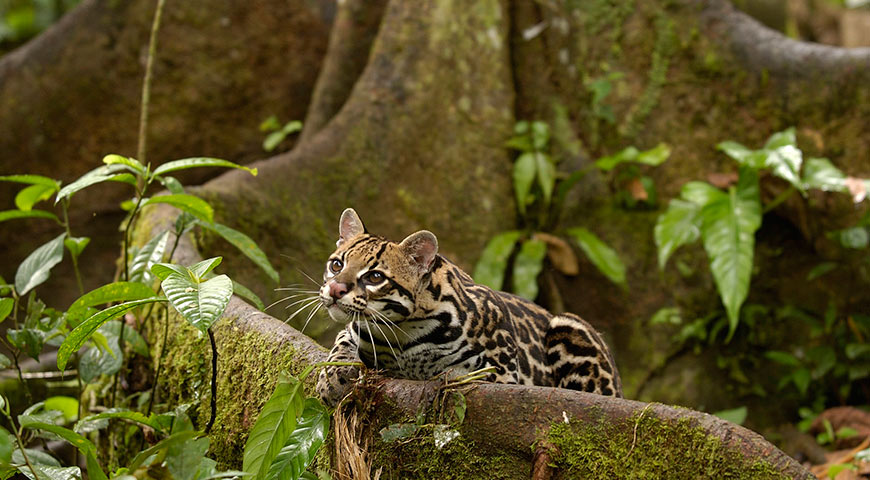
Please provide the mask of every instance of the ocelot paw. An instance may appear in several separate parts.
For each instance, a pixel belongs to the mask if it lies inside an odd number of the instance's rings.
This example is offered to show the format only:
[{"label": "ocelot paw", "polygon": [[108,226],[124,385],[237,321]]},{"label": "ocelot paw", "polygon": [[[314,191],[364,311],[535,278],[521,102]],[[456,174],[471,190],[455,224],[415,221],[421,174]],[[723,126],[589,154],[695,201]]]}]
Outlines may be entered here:
[{"label": "ocelot paw", "polygon": [[333,407],[352,390],[360,375],[360,371],[358,367],[354,366],[326,366],[321,371],[319,375],[316,390],[322,402],[331,407]]}]

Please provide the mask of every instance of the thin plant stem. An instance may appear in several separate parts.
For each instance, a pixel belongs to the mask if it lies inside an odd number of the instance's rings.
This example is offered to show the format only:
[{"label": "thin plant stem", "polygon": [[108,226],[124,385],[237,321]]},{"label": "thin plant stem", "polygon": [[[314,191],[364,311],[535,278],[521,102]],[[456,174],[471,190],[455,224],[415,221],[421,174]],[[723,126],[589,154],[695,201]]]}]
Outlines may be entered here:
[{"label": "thin plant stem", "polygon": [[154,15],[150,36],[149,47],[146,63],[145,73],[142,91],[137,153],[138,159],[142,164],[146,164],[147,138],[147,130],[149,115],[151,85],[153,73],[153,64],[157,49],[157,39],[165,0],[158,0]]},{"label": "thin plant stem", "polygon": [[772,210],[781,204],[791,196],[797,190],[792,186],[791,186],[785,190],[778,195],[769,203],[763,208],[763,214],[770,212]]},{"label": "thin plant stem", "polygon": [[17,348],[11,350],[12,355],[13,359],[13,363],[16,369],[19,381],[23,387],[27,398],[28,404],[33,404],[33,398],[29,386],[23,377],[23,373],[19,361],[20,352]]},{"label": "thin plant stem", "polygon": [[147,409],[146,416],[150,416],[154,402],[155,397],[157,392],[156,388],[158,384],[161,371],[163,357],[168,336],[169,316],[168,308],[167,310],[166,308],[164,318],[165,319],[164,326],[164,330],[162,338],[163,340],[161,344],[160,351],[157,361],[155,376],[152,386]]},{"label": "thin plant stem", "polygon": [[214,423],[216,415],[216,405],[217,383],[217,370],[218,362],[217,364],[218,357],[216,344],[213,332],[211,328],[207,328],[207,333],[210,341],[212,357],[211,397],[211,415],[205,429],[205,433],[209,434]]},{"label": "thin plant stem", "polygon": [[21,437],[19,429],[15,428],[14,423],[10,415],[6,415],[12,425],[12,429],[15,433],[16,438],[18,442],[23,459],[33,475],[35,480],[40,480],[40,478],[32,464],[26,452],[23,441]]},{"label": "thin plant stem", "polygon": [[[70,251],[78,288],[81,296],[84,294],[83,284],[79,267],[77,255],[73,255]],[[68,213],[69,199],[65,198],[62,203],[62,210],[64,219],[63,224],[66,230],[67,238],[72,238]]]}]

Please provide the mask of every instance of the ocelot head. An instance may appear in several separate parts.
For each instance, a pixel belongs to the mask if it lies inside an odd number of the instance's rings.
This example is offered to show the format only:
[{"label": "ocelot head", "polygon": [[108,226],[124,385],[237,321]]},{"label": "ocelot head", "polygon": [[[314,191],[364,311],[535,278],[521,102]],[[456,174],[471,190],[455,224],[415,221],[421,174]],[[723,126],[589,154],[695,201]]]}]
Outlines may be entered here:
[{"label": "ocelot head", "polygon": [[384,319],[397,323],[412,314],[415,308],[415,297],[428,281],[428,276],[437,254],[437,239],[431,232],[423,230],[410,235],[401,242],[396,243],[368,233],[356,212],[349,208],[342,213],[339,224],[339,237],[336,250],[331,254],[326,264],[323,284],[320,290],[320,298],[333,320],[344,323],[363,317],[370,320]]}]

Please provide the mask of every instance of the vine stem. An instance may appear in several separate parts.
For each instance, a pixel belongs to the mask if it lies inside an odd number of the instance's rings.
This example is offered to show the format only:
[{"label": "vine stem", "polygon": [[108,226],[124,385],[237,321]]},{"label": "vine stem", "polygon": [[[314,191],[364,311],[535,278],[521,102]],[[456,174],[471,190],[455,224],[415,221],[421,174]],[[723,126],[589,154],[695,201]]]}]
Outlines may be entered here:
[{"label": "vine stem", "polygon": [[152,385],[151,392],[147,409],[146,416],[150,416],[154,402],[154,400],[156,393],[156,388],[159,381],[164,353],[165,353],[165,348],[168,335],[169,317],[168,308],[165,312],[165,320],[164,325],[163,340],[161,344],[159,358],[158,356],[156,371],[154,381]]},{"label": "vine stem", "polygon": [[[73,238],[70,227],[70,223],[68,213],[69,200],[67,196],[62,203],[62,209],[64,220],[63,225],[66,231],[67,237],[71,239]],[[78,255],[74,255],[70,252],[78,288],[81,296],[84,294],[83,284],[80,271],[78,264]]]},{"label": "vine stem", "polygon": [[210,408],[211,406],[211,415],[207,424],[204,430],[205,434],[209,434],[214,423],[216,415],[216,401],[218,356],[214,335],[212,329],[209,327],[207,331],[211,347],[212,359],[211,395]]},{"label": "vine stem", "polygon": [[150,36],[148,53],[142,91],[139,130],[138,139],[137,158],[142,164],[146,164],[147,134],[146,136],[149,114],[151,84],[153,73],[153,63],[156,56],[157,44],[157,35],[159,31],[161,18],[165,0],[158,0],[154,15]]}]

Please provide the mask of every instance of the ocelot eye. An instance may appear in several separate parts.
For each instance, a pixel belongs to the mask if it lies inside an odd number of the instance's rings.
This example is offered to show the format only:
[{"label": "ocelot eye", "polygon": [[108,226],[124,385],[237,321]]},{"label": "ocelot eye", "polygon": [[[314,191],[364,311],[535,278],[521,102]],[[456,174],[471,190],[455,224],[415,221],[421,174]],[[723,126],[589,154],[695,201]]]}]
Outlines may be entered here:
[{"label": "ocelot eye", "polygon": [[370,271],[364,275],[363,280],[367,283],[374,285],[383,282],[386,278],[384,274],[378,271]]},{"label": "ocelot eye", "polygon": [[329,261],[328,268],[333,274],[336,274],[340,272],[344,266],[342,261],[338,259],[334,259]]}]

